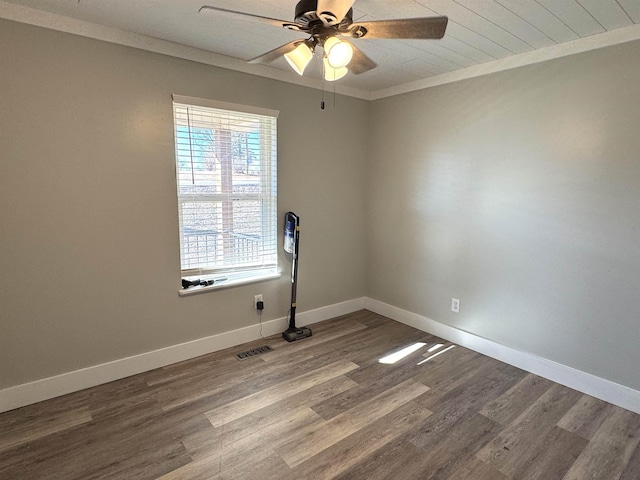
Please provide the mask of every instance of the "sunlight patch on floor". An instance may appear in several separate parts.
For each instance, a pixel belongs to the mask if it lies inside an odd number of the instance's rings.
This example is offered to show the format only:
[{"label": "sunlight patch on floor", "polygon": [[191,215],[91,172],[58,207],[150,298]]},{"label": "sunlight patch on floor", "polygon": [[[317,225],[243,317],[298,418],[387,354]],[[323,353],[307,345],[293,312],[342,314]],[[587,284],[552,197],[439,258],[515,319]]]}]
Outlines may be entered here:
[{"label": "sunlight patch on floor", "polygon": [[386,364],[393,364],[409,355],[414,352],[418,350],[426,345],[426,343],[421,342],[417,342],[398,351],[383,357],[379,359],[379,363]]},{"label": "sunlight patch on floor", "polygon": [[456,346],[454,345],[450,345],[450,346],[443,350],[430,356],[427,358],[419,362],[417,365],[420,365],[454,348]]}]

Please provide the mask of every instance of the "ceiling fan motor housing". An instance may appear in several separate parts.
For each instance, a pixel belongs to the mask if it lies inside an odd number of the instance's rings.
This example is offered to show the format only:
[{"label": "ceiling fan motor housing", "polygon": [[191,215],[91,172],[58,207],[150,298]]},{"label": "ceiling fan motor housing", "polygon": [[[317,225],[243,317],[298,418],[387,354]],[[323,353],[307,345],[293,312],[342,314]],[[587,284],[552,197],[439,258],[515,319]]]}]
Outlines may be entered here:
[{"label": "ceiling fan motor housing", "polygon": [[352,22],[352,9],[349,10],[343,19],[339,19],[331,12],[317,12],[317,0],[300,0],[295,7],[295,22],[303,27],[312,27],[314,23],[320,23],[334,26],[350,25]]}]

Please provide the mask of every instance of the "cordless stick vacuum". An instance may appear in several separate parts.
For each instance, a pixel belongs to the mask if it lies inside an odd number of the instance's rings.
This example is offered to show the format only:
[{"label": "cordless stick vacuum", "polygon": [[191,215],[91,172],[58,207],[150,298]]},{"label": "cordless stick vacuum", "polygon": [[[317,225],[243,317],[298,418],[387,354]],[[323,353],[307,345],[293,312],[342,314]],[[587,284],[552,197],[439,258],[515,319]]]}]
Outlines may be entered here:
[{"label": "cordless stick vacuum", "polygon": [[291,294],[291,306],[288,329],[282,335],[284,339],[290,342],[312,336],[312,332],[310,328],[306,327],[297,328],[295,322],[297,279],[297,273],[298,255],[300,231],[300,218],[292,212],[287,212],[285,215],[284,251],[292,254],[292,262],[291,281],[292,285]]}]

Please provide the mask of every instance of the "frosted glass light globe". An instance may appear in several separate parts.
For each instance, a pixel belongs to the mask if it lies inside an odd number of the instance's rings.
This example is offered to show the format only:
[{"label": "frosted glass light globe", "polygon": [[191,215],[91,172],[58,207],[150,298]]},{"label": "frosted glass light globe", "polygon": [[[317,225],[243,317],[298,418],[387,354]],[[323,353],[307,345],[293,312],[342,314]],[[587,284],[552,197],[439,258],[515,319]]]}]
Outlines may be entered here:
[{"label": "frosted glass light globe", "polygon": [[329,37],[324,44],[324,49],[330,66],[336,69],[346,67],[352,58],[353,54],[353,48],[349,43],[340,41],[337,37]]}]

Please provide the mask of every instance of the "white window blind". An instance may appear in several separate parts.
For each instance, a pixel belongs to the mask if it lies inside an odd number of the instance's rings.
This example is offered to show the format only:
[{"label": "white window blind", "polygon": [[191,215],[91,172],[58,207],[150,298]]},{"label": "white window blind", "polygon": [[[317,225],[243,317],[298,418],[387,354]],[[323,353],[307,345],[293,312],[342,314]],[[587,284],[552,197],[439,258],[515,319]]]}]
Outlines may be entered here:
[{"label": "white window blind", "polygon": [[[277,150],[276,112],[248,107],[223,104],[173,95],[174,124],[176,168],[178,198],[181,268],[183,277],[224,275],[231,277],[253,277],[275,272],[277,268]],[[225,108],[215,108],[219,104]]]}]

